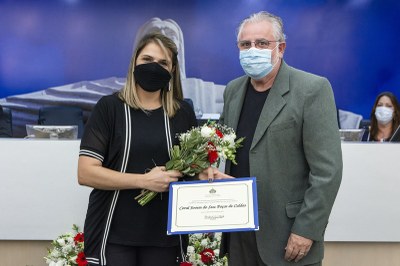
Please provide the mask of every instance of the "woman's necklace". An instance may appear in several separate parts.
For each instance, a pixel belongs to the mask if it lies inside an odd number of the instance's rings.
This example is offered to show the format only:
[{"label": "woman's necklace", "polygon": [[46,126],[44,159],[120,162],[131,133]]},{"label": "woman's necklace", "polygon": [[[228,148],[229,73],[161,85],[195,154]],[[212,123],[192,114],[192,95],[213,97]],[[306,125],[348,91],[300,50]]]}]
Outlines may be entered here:
[{"label": "woman's necklace", "polygon": [[388,139],[389,139],[391,131],[390,128],[386,128],[384,129],[380,129],[378,132],[377,136],[377,140],[383,142],[387,140]]}]

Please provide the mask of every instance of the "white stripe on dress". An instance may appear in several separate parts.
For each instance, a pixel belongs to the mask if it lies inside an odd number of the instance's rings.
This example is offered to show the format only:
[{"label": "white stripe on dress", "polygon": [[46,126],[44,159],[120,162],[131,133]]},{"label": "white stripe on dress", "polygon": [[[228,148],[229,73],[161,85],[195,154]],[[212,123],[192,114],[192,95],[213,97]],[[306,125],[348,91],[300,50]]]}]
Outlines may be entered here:
[{"label": "white stripe on dress", "polygon": [[99,160],[99,161],[103,162],[104,158],[105,157],[100,154],[93,151],[88,150],[84,149],[81,149],[79,153],[79,155],[85,155],[91,157],[92,157]]},{"label": "white stripe on dress", "polygon": [[[122,163],[120,172],[125,173],[129,157],[131,140],[131,115],[129,106],[126,104],[124,104],[125,114],[125,119],[126,131],[124,151]],[[101,265],[106,265],[106,261],[105,250],[110,228],[113,215],[118,198],[120,190],[116,190],[114,193],[111,205],[107,219],[106,224],[106,226],[104,234],[100,253],[101,259]]]}]

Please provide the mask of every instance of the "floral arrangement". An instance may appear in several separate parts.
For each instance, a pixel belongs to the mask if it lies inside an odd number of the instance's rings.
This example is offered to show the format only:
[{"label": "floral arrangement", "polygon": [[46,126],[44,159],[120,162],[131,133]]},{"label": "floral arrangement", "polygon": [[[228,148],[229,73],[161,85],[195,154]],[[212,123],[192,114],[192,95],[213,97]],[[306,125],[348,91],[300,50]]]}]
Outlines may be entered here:
[{"label": "floral arrangement", "polygon": [[[241,147],[244,138],[236,139],[236,134],[232,128],[210,121],[202,126],[193,128],[185,133],[180,134],[178,137],[180,143],[172,148],[170,156],[171,160],[166,165],[166,170],[177,170],[185,175],[192,176],[201,172],[210,166],[218,167],[221,161],[229,160],[236,165],[235,156],[237,148]],[[152,200],[158,193],[145,189],[135,198],[141,206],[143,206]]]},{"label": "floral arrangement", "polygon": [[193,234],[189,235],[189,243],[186,256],[186,261],[180,263],[180,266],[201,266],[205,265],[220,266],[228,266],[227,257],[219,258],[219,249],[221,241],[221,233],[204,233],[202,234]]},{"label": "floral arrangement", "polygon": [[46,260],[46,264],[48,264],[51,266],[84,266],[89,265],[83,252],[84,248],[84,236],[83,232],[79,232],[79,228],[74,223],[73,227],[74,233],[66,233],[57,237],[58,238],[52,241],[52,248],[48,250],[48,255],[44,259]]}]

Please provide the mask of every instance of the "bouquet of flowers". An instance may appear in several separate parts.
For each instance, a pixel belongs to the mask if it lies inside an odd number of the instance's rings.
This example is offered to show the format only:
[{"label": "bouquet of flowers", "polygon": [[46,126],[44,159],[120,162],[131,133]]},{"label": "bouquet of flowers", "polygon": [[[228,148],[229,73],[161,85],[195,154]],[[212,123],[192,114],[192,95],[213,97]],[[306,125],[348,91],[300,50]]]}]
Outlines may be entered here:
[{"label": "bouquet of flowers", "polygon": [[219,250],[221,239],[221,233],[204,233],[202,234],[195,234],[189,235],[189,244],[187,249],[186,260],[185,262],[180,263],[180,266],[201,266],[205,265],[220,266],[228,266],[227,257],[219,258]]},{"label": "bouquet of flowers", "polygon": [[[185,175],[194,176],[210,166],[218,167],[220,162],[225,160],[229,160],[236,165],[235,156],[237,148],[241,147],[244,138],[236,139],[236,134],[232,128],[213,122],[209,122],[200,127],[193,128],[187,132],[179,135],[179,145],[175,145],[171,150],[170,158],[172,159],[166,164],[166,170],[177,170]],[[143,206],[153,199],[158,193],[144,189],[135,199]]]},{"label": "bouquet of flowers", "polygon": [[84,248],[84,234],[81,232],[79,232],[79,228],[74,223],[73,227],[74,233],[66,233],[57,237],[58,238],[52,241],[52,249],[48,249],[48,255],[44,259],[46,260],[46,264],[48,264],[51,266],[84,266],[89,265],[83,252]]}]

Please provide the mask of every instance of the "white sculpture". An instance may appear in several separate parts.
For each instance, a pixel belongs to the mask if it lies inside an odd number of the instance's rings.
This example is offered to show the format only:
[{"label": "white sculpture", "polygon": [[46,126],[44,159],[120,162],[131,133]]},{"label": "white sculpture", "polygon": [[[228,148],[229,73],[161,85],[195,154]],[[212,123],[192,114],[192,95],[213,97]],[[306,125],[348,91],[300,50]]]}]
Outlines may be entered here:
[{"label": "white sculpture", "polygon": [[[43,106],[56,105],[79,106],[84,112],[84,119],[86,120],[90,113],[93,107],[102,96],[111,94],[121,89],[125,82],[125,78],[117,77],[110,77],[92,81],[85,81],[54,87],[31,93],[6,97],[0,100],[0,105],[11,108],[13,115],[13,129],[14,137],[22,137],[26,136],[25,124],[36,124],[38,119],[38,109]],[[138,29],[135,40],[134,47],[140,38],[152,31],[157,30],[174,40],[178,48],[179,55],[178,57],[181,73],[184,97],[192,99],[196,111],[200,110],[204,113],[221,113],[223,105],[223,93],[225,86],[195,78],[186,78],[183,34],[178,24],[172,19],[161,20],[160,18],[152,18]]]}]

